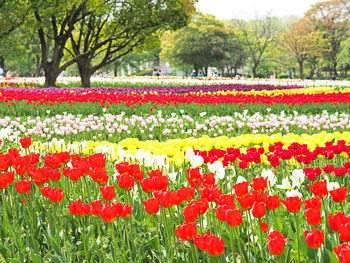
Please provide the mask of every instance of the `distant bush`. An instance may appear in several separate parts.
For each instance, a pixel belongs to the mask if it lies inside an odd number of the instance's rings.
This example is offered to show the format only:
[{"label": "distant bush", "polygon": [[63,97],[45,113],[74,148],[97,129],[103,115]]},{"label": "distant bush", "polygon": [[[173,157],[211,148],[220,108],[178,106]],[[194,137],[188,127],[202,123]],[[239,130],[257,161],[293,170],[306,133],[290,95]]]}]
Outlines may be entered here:
[{"label": "distant bush", "polygon": [[289,77],[289,75],[287,74],[280,74],[279,76],[278,74],[278,79],[288,79]]}]

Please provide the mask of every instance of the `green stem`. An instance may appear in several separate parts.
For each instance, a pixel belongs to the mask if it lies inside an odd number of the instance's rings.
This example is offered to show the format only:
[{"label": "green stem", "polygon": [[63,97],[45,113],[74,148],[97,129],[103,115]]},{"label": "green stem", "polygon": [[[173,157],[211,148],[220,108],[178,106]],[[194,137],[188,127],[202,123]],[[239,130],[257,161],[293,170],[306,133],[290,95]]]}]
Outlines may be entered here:
[{"label": "green stem", "polygon": [[234,244],[234,237],[233,230],[231,226],[229,226],[229,235],[231,248],[232,252],[233,260],[235,263],[237,262],[236,259],[236,252]]},{"label": "green stem", "polygon": [[176,237],[174,233],[174,223],[173,216],[170,210],[170,209],[169,207],[168,211],[170,215],[170,220],[171,224],[170,222],[171,230],[171,234],[173,237],[175,252],[176,261],[178,261],[178,251],[176,243]]},{"label": "green stem", "polygon": [[[250,211],[247,211],[248,213],[250,225],[252,231],[251,235],[253,236],[253,240],[254,238],[253,229],[251,217],[250,215]],[[256,262],[258,262],[257,259],[257,255],[256,246],[254,245],[253,244],[255,257],[256,258]],[[250,236],[248,236],[248,239],[250,239]]]},{"label": "green stem", "polygon": [[[121,230],[121,226],[119,218],[117,220],[117,225],[121,240],[122,240],[122,246],[124,250],[125,248],[125,241],[122,229]],[[126,257],[128,253],[127,252],[125,256],[124,254],[124,260],[125,258]],[[129,243],[127,245],[129,248]]]},{"label": "green stem", "polygon": [[327,220],[328,222],[327,217],[328,219],[327,214],[327,205],[325,203],[325,199],[321,200],[323,201],[322,203],[324,210],[325,220],[324,231],[324,235],[325,239],[324,237],[323,253],[323,262],[325,262],[326,254],[326,248],[327,232]]},{"label": "green stem", "polygon": [[294,213],[296,222],[296,229],[297,241],[298,257],[298,262],[300,263],[300,249],[299,234],[299,226],[298,217],[297,213]]},{"label": "green stem", "polygon": [[198,253],[197,247],[192,243],[192,247],[193,246],[195,251],[196,263],[198,263],[199,262]]},{"label": "green stem", "polygon": [[84,177],[84,182],[86,186],[88,197],[88,199],[91,205],[92,200],[91,197],[90,189],[86,179],[86,177],[84,174],[83,179]]},{"label": "green stem", "polygon": [[189,243],[191,252],[192,262],[196,262],[195,255],[194,254],[193,247],[190,240],[188,241]]},{"label": "green stem", "polygon": [[163,257],[161,248],[159,235],[160,231],[160,229],[157,215],[155,213],[154,215],[155,221],[154,219],[153,224],[155,224],[155,227],[157,231],[156,235],[157,237],[157,242],[160,259],[160,262],[163,262]]},{"label": "green stem", "polygon": [[260,242],[261,252],[263,259],[265,258],[264,247],[263,237],[262,233],[262,229],[260,225],[260,220],[262,219],[258,219],[258,222],[259,226],[258,224],[260,238]]},{"label": "green stem", "polygon": [[[113,246],[111,247],[111,251],[112,249],[115,251],[116,249],[113,249],[115,248],[117,247],[117,244],[115,238],[115,231],[113,222],[112,222],[110,223],[109,224],[109,225],[111,229],[112,242]],[[113,262],[116,262],[116,256],[115,252],[113,254],[112,252],[113,258]]]},{"label": "green stem", "polygon": [[[250,234],[249,227],[250,229],[249,216],[247,221],[248,221],[247,233],[248,237],[247,239],[248,243],[248,262],[250,262]],[[248,211],[246,211],[246,212],[248,216]]]},{"label": "green stem", "polygon": [[85,253],[86,261],[89,262],[89,256],[87,247],[86,242],[85,233],[83,228],[82,227],[83,224],[81,223],[82,219],[82,216],[79,216],[78,223],[81,230],[81,235],[83,240],[83,244]]},{"label": "green stem", "polygon": [[127,226],[127,224],[124,224],[126,232],[126,239],[129,251],[130,251],[130,259],[132,262],[132,248],[130,244],[129,235],[129,230]]},{"label": "green stem", "polygon": [[234,229],[237,240],[238,245],[241,258],[243,258],[243,254],[242,251],[241,246],[240,242],[241,244],[239,237],[239,232],[238,227],[235,227]]}]

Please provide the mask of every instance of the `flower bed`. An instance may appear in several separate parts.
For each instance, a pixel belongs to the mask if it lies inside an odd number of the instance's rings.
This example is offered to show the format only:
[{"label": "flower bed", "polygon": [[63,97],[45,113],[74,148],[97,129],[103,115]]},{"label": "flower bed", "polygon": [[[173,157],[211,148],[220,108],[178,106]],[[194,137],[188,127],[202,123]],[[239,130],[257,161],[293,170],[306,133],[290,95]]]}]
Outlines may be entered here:
[{"label": "flower bed", "polygon": [[[0,187],[1,191],[0,260],[15,262],[182,262],[348,262],[350,247],[350,209],[348,192],[350,168],[350,149],[349,114],[350,88],[324,87],[259,90],[262,84],[307,86],[309,82],[265,81],[251,80],[255,90],[241,84],[249,81],[226,79],[129,78],[125,79],[106,79],[116,88],[76,89],[36,89],[42,79],[33,80],[32,88],[19,88],[7,87],[1,90],[0,101]],[[136,94],[129,88],[117,88],[122,81],[145,87]]]},{"label": "flower bed", "polygon": [[[236,261],[237,257],[244,261],[285,258],[285,260],[304,261],[317,257],[325,258],[329,262],[339,260],[346,263],[349,238],[349,226],[347,214],[350,208],[347,201],[350,167],[350,146],[344,141],[330,142],[309,152],[304,144],[291,143],[289,147],[284,147],[282,143],[275,143],[269,147],[268,161],[274,167],[269,169],[260,160],[265,148],[251,148],[243,155],[238,148],[230,148],[226,150],[194,151],[186,153],[186,161],[175,177],[163,169],[148,168],[141,162],[132,163],[122,162],[112,163],[101,154],[94,154],[85,156],[64,152],[43,155],[30,152],[32,148],[30,137],[19,140],[22,148],[7,149],[0,159],[1,167],[0,186],[3,192],[2,198],[4,222],[0,228],[9,230],[9,238],[2,245],[2,254],[5,258],[17,250],[25,253],[18,253],[19,261],[27,257],[36,258],[48,256],[42,251],[50,251],[50,257],[65,258],[70,261],[78,261],[93,258],[97,261],[111,260],[119,261],[150,259],[163,262],[165,258],[195,262],[218,258],[225,261]],[[60,248],[75,240],[80,240],[80,244],[62,253]],[[26,242],[8,243],[19,235],[30,243],[30,251],[26,252]],[[299,170],[289,166],[290,161],[299,163]],[[236,175],[228,171],[230,166],[235,167]],[[252,162],[256,165],[242,165],[242,162]],[[239,163],[233,166],[234,159],[240,159]],[[344,163],[339,167],[333,167],[337,163]],[[18,217],[23,223],[18,225]],[[138,249],[141,242],[143,250]],[[203,158],[200,163],[196,159]]]}]

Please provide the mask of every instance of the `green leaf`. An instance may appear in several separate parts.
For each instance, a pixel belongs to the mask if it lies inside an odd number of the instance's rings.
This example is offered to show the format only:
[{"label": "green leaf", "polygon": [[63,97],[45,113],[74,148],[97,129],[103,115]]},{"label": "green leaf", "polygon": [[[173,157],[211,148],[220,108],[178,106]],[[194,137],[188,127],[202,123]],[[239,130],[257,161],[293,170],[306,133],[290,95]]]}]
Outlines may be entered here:
[{"label": "green leaf", "polygon": [[34,263],[42,263],[42,260],[40,256],[38,255],[32,250],[31,253],[31,259],[33,262]]}]

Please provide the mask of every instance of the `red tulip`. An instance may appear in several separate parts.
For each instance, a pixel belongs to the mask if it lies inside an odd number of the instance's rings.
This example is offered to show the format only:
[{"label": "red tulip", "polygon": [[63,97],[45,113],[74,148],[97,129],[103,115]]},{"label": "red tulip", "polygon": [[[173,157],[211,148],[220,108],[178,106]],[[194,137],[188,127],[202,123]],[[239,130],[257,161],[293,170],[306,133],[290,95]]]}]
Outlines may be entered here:
[{"label": "red tulip", "polygon": [[226,212],[226,220],[228,224],[229,225],[233,227],[239,226],[242,222],[242,216],[241,209],[228,209]]},{"label": "red tulip", "polygon": [[281,201],[285,206],[290,213],[295,213],[300,211],[301,207],[301,198],[297,196],[293,197],[287,197],[286,200],[281,200]]},{"label": "red tulip", "polygon": [[104,167],[96,167],[96,168],[91,170],[90,173],[89,173],[93,181],[103,186],[107,184],[109,179],[107,172]]},{"label": "red tulip", "polygon": [[128,174],[123,174],[119,176],[117,176],[117,178],[118,184],[120,188],[127,190],[130,190],[134,188],[135,177]]},{"label": "red tulip", "polygon": [[336,167],[335,169],[334,167],[334,172],[335,176],[342,176],[347,173],[347,168],[345,167]]},{"label": "red tulip", "polygon": [[248,162],[242,160],[242,162],[241,160],[238,164],[240,169],[246,169],[248,165]]},{"label": "red tulip", "polygon": [[85,216],[90,214],[91,212],[92,207],[91,204],[84,204],[79,200],[77,201],[72,201],[70,205],[67,206],[69,210],[69,212],[73,215],[80,215]]},{"label": "red tulip", "polygon": [[196,205],[192,204],[190,204],[183,208],[183,214],[186,222],[192,222],[196,221],[198,217],[198,213]]},{"label": "red tulip", "polygon": [[57,203],[61,202],[63,199],[64,195],[64,191],[62,189],[58,188],[52,188],[51,190],[50,197],[49,197],[52,202]]},{"label": "red tulip", "polygon": [[178,191],[177,189],[177,193],[181,198],[181,200],[185,201],[189,201],[193,199],[194,197],[195,189],[188,187],[181,187]]},{"label": "red tulip", "polygon": [[25,177],[22,181],[19,181],[15,183],[15,187],[17,192],[21,194],[21,193],[25,193],[29,191],[30,191],[32,183],[32,181],[28,181]]},{"label": "red tulip", "polygon": [[200,194],[202,199],[207,199],[208,201],[217,202],[219,198],[222,194],[222,189],[218,189],[216,185],[213,186],[205,187],[201,189],[199,189]]},{"label": "red tulip", "polygon": [[0,176],[0,189],[3,189],[8,185],[12,184],[14,181],[14,172],[4,172],[6,173],[1,173]]},{"label": "red tulip", "polygon": [[158,199],[156,198],[151,198],[147,200],[143,200],[143,202],[145,209],[148,214],[154,214],[158,212],[160,208],[160,204]]},{"label": "red tulip", "polygon": [[213,256],[219,256],[224,250],[224,240],[222,239],[220,240],[217,236],[213,236],[209,239],[208,252]]},{"label": "red tulip", "polygon": [[330,164],[331,165],[326,165],[326,166],[321,169],[323,169],[325,173],[332,173],[334,170],[334,166]]},{"label": "red tulip", "polygon": [[339,231],[340,226],[346,223],[350,223],[350,218],[349,216],[345,216],[345,213],[343,212],[338,212],[333,216],[330,212],[328,215],[328,223],[331,229],[336,232]]},{"label": "red tulip", "polygon": [[227,205],[221,205],[216,209],[212,209],[215,211],[216,215],[217,218],[221,221],[226,221],[226,212],[229,208],[229,206]]},{"label": "red tulip", "polygon": [[106,222],[110,222],[114,221],[117,216],[117,212],[116,207],[111,205],[112,204],[106,203],[102,208],[100,212],[100,215],[103,221]]},{"label": "red tulip", "polygon": [[22,147],[22,148],[26,148],[30,147],[31,143],[31,137],[26,137],[19,140],[19,141]]},{"label": "red tulip", "polygon": [[345,243],[343,243],[336,247],[333,247],[333,249],[337,256],[339,261],[342,263],[350,263],[350,245]]},{"label": "red tulip", "polygon": [[321,181],[317,181],[312,185],[308,184],[307,186],[316,197],[321,197],[321,198],[327,195],[328,194],[327,185],[327,181],[325,180]]},{"label": "red tulip", "polygon": [[339,239],[343,242],[349,242],[350,240],[350,223],[346,223],[339,226]]},{"label": "red tulip", "polygon": [[266,207],[270,210],[275,210],[279,208],[280,204],[280,197],[277,195],[273,195],[275,196],[267,196],[265,200]]},{"label": "red tulip", "polygon": [[259,191],[264,191],[267,187],[267,183],[268,177],[264,178],[265,177],[260,177],[258,178],[253,178],[252,186],[254,190]]},{"label": "red tulip", "polygon": [[234,198],[235,200],[235,195],[225,194],[221,194],[223,195],[220,195],[217,201],[218,204],[221,205],[227,205],[231,208],[234,209],[235,207]]},{"label": "red tulip", "polygon": [[194,237],[197,233],[197,228],[195,223],[190,222],[186,222],[181,224],[180,224],[174,232],[181,240],[190,240],[194,238]]},{"label": "red tulip", "polygon": [[100,199],[101,200],[96,200],[91,202],[91,208],[92,206],[91,214],[95,216],[99,216],[102,210],[102,200]]},{"label": "red tulip", "polygon": [[338,203],[339,202],[344,202],[346,200],[347,192],[348,192],[348,188],[346,187],[341,187],[337,189],[335,189],[330,191],[330,194],[334,202]]},{"label": "red tulip", "polygon": [[306,219],[307,223],[312,226],[316,226],[320,224],[322,220],[321,215],[320,209],[316,208],[309,208],[304,212]]},{"label": "red tulip", "polygon": [[277,230],[274,231],[273,231],[267,236],[268,242],[268,248],[271,254],[275,256],[281,255],[282,254],[284,249],[285,243],[289,241],[289,239],[286,239],[282,233]]},{"label": "red tulip", "polygon": [[208,245],[208,239],[211,237],[210,230],[202,235],[195,235],[193,241],[196,247],[201,250],[206,250]]},{"label": "red tulip", "polygon": [[112,186],[100,187],[100,191],[104,200],[108,200],[109,201],[114,199],[115,197],[115,187],[114,185]]},{"label": "red tulip", "polygon": [[254,202],[254,203],[251,210],[253,217],[257,218],[261,218],[261,217],[265,216],[266,212],[265,203],[263,202]]},{"label": "red tulip", "polygon": [[119,202],[116,202],[112,203],[112,205],[116,210],[116,216],[125,218],[130,216],[131,215],[132,207],[131,205],[123,204]]},{"label": "red tulip", "polygon": [[261,229],[265,232],[263,233],[267,233],[267,232],[269,228],[268,224],[267,224],[260,219],[260,222],[259,222]]},{"label": "red tulip", "polygon": [[234,185],[233,184],[233,188],[235,191],[236,196],[241,197],[248,194],[248,187],[250,183],[249,181],[245,181],[245,182],[238,183]]},{"label": "red tulip", "polygon": [[323,244],[324,240],[324,230],[320,231],[320,230],[316,228],[311,231],[307,230],[304,231],[305,240],[307,244],[310,248],[317,248],[321,246]]},{"label": "red tulip", "polygon": [[312,199],[307,199],[303,201],[305,208],[305,209],[314,208],[320,209],[322,205],[322,199],[320,198],[310,198]]},{"label": "red tulip", "polygon": [[188,175],[187,179],[189,183],[192,188],[200,187],[201,185],[201,181],[202,177],[200,173],[199,167],[195,167],[197,168],[188,168],[186,171]]},{"label": "red tulip", "polygon": [[240,198],[237,198],[237,200],[241,206],[242,208],[242,209],[246,210],[250,210],[252,207],[255,201],[254,197],[252,196],[254,195],[246,195]]},{"label": "red tulip", "polygon": [[168,208],[174,205],[175,205],[175,201],[177,197],[177,196],[176,192],[166,191],[162,192],[155,192],[155,197],[159,199],[161,207]]},{"label": "red tulip", "polygon": [[198,214],[205,214],[207,211],[209,207],[209,203],[207,199],[200,199],[192,201],[189,205],[195,205]]},{"label": "red tulip", "polygon": [[60,168],[55,168],[57,169],[53,169],[49,174],[49,177],[51,181],[58,181],[61,177],[61,173],[59,169]]}]

